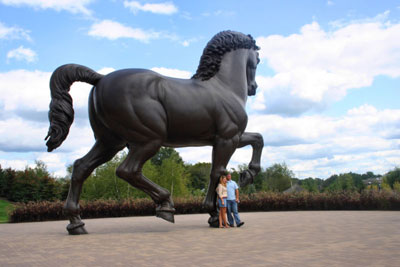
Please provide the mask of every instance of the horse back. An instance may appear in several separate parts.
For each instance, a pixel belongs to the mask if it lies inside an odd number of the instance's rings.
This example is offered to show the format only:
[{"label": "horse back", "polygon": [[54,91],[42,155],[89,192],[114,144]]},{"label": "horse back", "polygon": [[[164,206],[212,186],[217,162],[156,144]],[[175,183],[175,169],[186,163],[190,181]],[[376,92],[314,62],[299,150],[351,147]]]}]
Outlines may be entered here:
[{"label": "horse back", "polygon": [[241,131],[243,123],[239,122],[237,114],[245,112],[237,105],[228,104],[231,100],[227,94],[217,88],[213,88],[197,80],[191,79],[178,79],[163,76],[153,71],[140,69],[127,69],[114,72],[101,79],[94,90],[94,100],[93,111],[104,123],[107,128],[128,141],[135,141],[143,142],[149,139],[160,138],[167,144],[172,146],[205,145],[211,144],[216,136],[225,135],[227,139]]}]

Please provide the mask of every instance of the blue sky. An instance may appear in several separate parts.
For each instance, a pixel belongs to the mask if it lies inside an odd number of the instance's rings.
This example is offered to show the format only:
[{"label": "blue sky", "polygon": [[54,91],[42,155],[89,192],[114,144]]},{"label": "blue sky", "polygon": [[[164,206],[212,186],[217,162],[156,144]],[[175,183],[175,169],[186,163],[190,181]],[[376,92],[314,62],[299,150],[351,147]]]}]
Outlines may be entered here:
[{"label": "blue sky", "polygon": [[[400,1],[218,1],[175,1],[83,0],[58,1],[54,0],[0,0],[0,166],[22,169],[36,160],[43,160],[48,166],[50,171],[59,176],[65,175],[65,167],[85,154],[94,142],[87,116],[87,98],[91,86],[79,83],[73,85],[71,90],[76,116],[69,136],[62,146],[52,153],[47,153],[43,139],[48,129],[47,113],[50,100],[48,82],[52,71],[62,64],[75,63],[85,65],[102,73],[124,68],[143,68],[152,69],[166,75],[187,78],[196,70],[203,48],[212,36],[220,31],[230,29],[253,35],[260,47],[261,62],[257,71],[258,92],[248,103],[249,122],[248,130],[262,133],[265,141],[262,162],[263,167],[284,162],[301,178],[312,177],[326,178],[331,175],[350,171],[362,173],[369,171],[382,174],[400,165],[400,58]],[[178,150],[186,162],[211,161],[211,148],[186,148]],[[249,147],[235,152],[229,167],[235,167],[248,161],[252,155]]]}]

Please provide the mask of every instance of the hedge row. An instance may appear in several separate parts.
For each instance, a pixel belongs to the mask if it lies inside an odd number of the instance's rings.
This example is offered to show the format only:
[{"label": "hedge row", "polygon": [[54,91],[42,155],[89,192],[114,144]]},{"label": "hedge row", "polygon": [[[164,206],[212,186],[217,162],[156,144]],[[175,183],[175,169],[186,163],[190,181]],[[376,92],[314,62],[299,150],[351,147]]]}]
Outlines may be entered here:
[{"label": "hedge row", "polygon": [[[242,195],[239,207],[241,212],[259,211],[282,211],[305,210],[400,210],[400,194],[393,192],[385,192],[368,191],[361,193],[352,193],[348,192],[336,193],[305,193],[293,194],[271,193],[259,193],[247,196]],[[146,216],[155,214],[155,204],[150,199],[129,199],[121,201],[109,200],[81,201],[81,218],[88,218],[119,217],[130,216]],[[53,202],[45,201],[41,202],[18,203],[10,215],[10,222],[25,222],[55,220],[64,220],[66,218],[62,211],[63,202],[59,201]],[[192,197],[190,198],[181,198],[175,199],[175,204],[176,214],[185,214],[204,213],[202,206],[203,197]]]}]

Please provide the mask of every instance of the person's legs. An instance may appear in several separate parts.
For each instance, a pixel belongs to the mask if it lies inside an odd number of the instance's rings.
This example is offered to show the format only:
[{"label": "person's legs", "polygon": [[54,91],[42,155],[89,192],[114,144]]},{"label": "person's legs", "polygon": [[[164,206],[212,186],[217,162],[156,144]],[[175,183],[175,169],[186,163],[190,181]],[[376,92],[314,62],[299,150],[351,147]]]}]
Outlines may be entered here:
[{"label": "person's legs", "polygon": [[[233,203],[232,202],[232,207],[231,207],[235,221],[237,226],[241,223],[240,217],[238,213],[238,206],[236,201],[232,201]],[[232,223],[233,225],[233,221],[232,219]]]},{"label": "person's legs", "polygon": [[222,209],[222,213],[223,221],[225,226],[223,227],[228,228],[230,227],[227,225],[226,211],[226,207],[222,208],[220,209]]},{"label": "person's legs", "polygon": [[219,215],[219,226],[220,228],[224,227],[222,225],[222,210],[223,208],[221,206],[221,201],[218,197],[219,214],[218,217]]},{"label": "person's legs", "polygon": [[229,224],[229,225],[233,226],[234,225],[234,221],[232,215],[232,205],[237,202],[231,200],[227,200],[227,216]]}]

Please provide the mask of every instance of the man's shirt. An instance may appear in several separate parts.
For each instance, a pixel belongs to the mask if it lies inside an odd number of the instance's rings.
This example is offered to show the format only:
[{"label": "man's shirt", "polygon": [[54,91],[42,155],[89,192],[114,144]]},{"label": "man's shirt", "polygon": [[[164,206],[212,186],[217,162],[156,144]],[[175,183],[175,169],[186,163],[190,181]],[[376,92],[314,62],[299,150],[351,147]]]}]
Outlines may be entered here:
[{"label": "man's shirt", "polygon": [[231,180],[227,182],[227,191],[228,197],[227,195],[227,200],[236,200],[236,196],[235,191],[239,188],[236,182],[232,180]]}]

